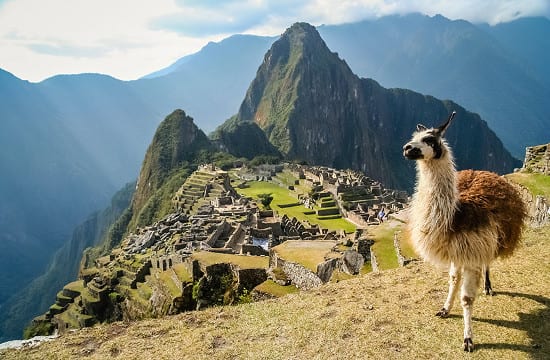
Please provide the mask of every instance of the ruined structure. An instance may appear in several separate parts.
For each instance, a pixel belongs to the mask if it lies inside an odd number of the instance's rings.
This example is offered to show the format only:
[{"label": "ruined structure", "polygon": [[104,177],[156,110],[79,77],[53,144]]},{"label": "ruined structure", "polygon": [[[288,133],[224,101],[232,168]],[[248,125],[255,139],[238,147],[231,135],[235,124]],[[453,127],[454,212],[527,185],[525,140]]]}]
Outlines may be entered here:
[{"label": "ruined structure", "polygon": [[[301,289],[310,289],[330,280],[335,272],[357,275],[365,264],[375,258],[369,248],[374,242],[364,236],[360,229],[355,235],[340,231],[331,231],[286,215],[279,216],[276,211],[259,209],[254,201],[241,196],[235,191],[228,173],[204,164],[188,178],[172,198],[172,212],[153,224],[139,228],[124,238],[119,248],[95,261],[95,266],[81,271],[79,280],[67,285],[58,295],[56,302],[45,315],[34,319],[35,323],[51,323],[62,332],[67,329],[89,326],[99,322],[164,315],[220,304],[230,304],[269,278],[282,285],[292,284]],[[374,211],[383,206],[390,213],[401,208],[406,196],[399,192],[384,189],[380,184],[359,173],[325,168],[294,165],[285,165],[313,191],[289,206],[317,204],[317,218],[352,217],[364,210]],[[316,268],[307,268],[299,262],[284,258],[276,249],[286,243],[312,248],[320,244],[327,247],[326,256],[320,258]],[[239,173],[240,181],[265,180],[283,170],[283,166],[267,166],[257,171],[249,169]],[[338,247],[346,242],[348,247]]]},{"label": "ruined structure", "polygon": [[[303,180],[313,189],[326,191],[336,202],[327,202],[327,205],[338,205],[338,212],[353,222],[364,227],[377,224],[392,213],[402,210],[408,201],[408,194],[404,191],[387,189],[380,183],[357,171],[351,170],[338,170],[326,167],[297,165],[293,164],[288,167],[296,177]],[[311,202],[318,203],[323,208],[324,202],[307,197],[301,200],[307,208]],[[321,213],[325,215],[332,215],[335,213]],[[383,215],[379,217],[382,211]]]}]

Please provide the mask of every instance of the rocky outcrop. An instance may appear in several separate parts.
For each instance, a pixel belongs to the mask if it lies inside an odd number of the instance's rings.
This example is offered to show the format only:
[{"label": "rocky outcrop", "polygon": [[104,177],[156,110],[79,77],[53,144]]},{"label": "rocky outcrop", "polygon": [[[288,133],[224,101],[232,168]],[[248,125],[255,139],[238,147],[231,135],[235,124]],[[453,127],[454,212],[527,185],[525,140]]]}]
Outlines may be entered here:
[{"label": "rocky outcrop", "polygon": [[537,173],[548,175],[550,175],[550,143],[536,146],[527,147],[524,161],[522,171]]},{"label": "rocky outcrop", "polygon": [[196,303],[196,308],[199,309],[215,305],[226,305],[236,303],[240,295],[251,290],[258,285],[267,280],[266,268],[257,268],[241,269],[237,265],[226,263],[220,263],[209,265],[204,265],[197,261],[193,261],[193,274],[195,284],[193,288],[193,298]]}]

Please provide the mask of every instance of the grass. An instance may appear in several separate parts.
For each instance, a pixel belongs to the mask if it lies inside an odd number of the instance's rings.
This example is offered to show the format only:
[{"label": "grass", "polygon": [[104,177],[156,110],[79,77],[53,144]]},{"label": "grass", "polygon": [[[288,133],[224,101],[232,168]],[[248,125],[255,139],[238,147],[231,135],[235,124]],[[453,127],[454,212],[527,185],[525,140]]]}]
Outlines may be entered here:
[{"label": "grass", "polygon": [[299,180],[289,171],[286,170],[280,173],[277,173],[276,177],[285,185],[288,186],[296,186],[295,183],[296,180]]},{"label": "grass", "polygon": [[492,297],[480,295],[475,303],[473,327],[476,350],[472,355],[462,352],[462,322],[460,305],[456,305],[448,319],[437,318],[434,314],[441,306],[446,296],[447,274],[421,262],[406,267],[369,274],[345,281],[330,283],[311,291],[303,291],[276,299],[235,306],[218,307],[155,319],[99,325],[63,335],[55,340],[21,350],[0,350],[1,359],[103,359],[116,357],[122,359],[176,358],[199,359],[474,359],[550,359],[550,270],[550,225],[540,229],[530,229],[515,257],[493,263],[493,285],[498,294]]},{"label": "grass", "polygon": [[178,263],[173,266],[173,269],[180,281],[185,282],[183,283],[188,283],[192,282],[192,277],[190,273],[188,271],[184,263]]},{"label": "grass", "polygon": [[265,256],[254,256],[238,255],[218,253],[212,252],[203,251],[192,254],[193,258],[207,265],[217,264],[222,263],[230,263],[238,266],[242,269],[246,269],[263,268],[267,269],[269,265],[269,258]]},{"label": "grass", "polygon": [[303,241],[299,240],[289,240],[273,248],[274,251],[287,261],[295,262],[316,273],[317,269],[317,265],[325,261],[325,256],[331,253],[332,248],[336,245],[336,241],[323,241],[321,240],[317,241],[307,240]]},{"label": "grass", "polygon": [[376,242],[372,245],[371,249],[376,255],[378,261],[379,269],[382,270],[395,268],[399,266],[398,263],[393,240],[395,231],[398,229],[387,221],[377,226],[369,227],[368,231],[374,238]]},{"label": "grass", "polygon": [[168,271],[163,271],[158,273],[159,280],[164,284],[173,298],[180,296],[181,296],[181,291],[178,287],[174,282],[170,274],[172,272]]},{"label": "grass", "polygon": [[299,290],[296,286],[292,285],[284,286],[278,284],[271,280],[268,280],[255,287],[254,291],[255,290],[259,292],[271,295],[276,297],[280,297],[294,293],[299,292]]},{"label": "grass", "polygon": [[522,172],[517,172],[510,174],[506,175],[507,178],[528,188],[532,194],[537,195],[541,195],[550,200],[550,176],[541,174],[528,173]]},{"label": "grass", "polygon": [[63,287],[65,288],[72,291],[80,293],[82,293],[85,288],[82,280],[78,280],[67,284]]},{"label": "grass", "polygon": [[307,215],[303,213],[311,210],[306,208],[303,205],[283,208],[279,207],[279,205],[289,204],[297,202],[297,198],[290,195],[289,190],[271,182],[264,182],[252,181],[248,183],[249,187],[244,189],[236,189],[240,194],[258,200],[258,195],[260,194],[271,193],[273,197],[271,208],[277,211],[277,213],[281,216],[285,214],[290,217],[295,217],[301,221],[308,221],[312,224],[318,224],[320,227],[331,230],[338,230],[342,229],[348,233],[354,232],[356,228],[353,224],[342,218],[338,219],[330,219],[324,220],[318,219],[316,215]]}]

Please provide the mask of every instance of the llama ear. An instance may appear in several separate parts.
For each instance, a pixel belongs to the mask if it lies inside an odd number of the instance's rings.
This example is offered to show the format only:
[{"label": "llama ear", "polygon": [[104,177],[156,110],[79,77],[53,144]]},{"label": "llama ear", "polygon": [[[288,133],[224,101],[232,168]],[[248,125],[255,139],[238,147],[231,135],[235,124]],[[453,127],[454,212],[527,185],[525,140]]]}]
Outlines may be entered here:
[{"label": "llama ear", "polygon": [[424,131],[427,130],[427,127],[421,124],[417,124],[417,127],[416,128],[418,132]]},{"label": "llama ear", "polygon": [[437,130],[439,132],[440,136],[444,136],[445,133],[448,127],[456,114],[456,111],[453,111],[450,115],[446,122],[438,127]]}]

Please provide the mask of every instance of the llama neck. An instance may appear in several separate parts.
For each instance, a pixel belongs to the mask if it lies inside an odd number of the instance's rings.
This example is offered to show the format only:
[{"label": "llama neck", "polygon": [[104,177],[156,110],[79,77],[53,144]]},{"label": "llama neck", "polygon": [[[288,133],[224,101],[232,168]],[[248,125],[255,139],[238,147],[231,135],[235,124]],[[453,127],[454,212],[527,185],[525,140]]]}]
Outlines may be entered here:
[{"label": "llama neck", "polygon": [[416,191],[413,197],[412,208],[412,215],[414,226],[422,232],[435,235],[448,232],[451,228],[458,198],[456,171],[452,155],[449,150],[442,158],[434,160],[421,160],[417,161],[417,186]]}]

